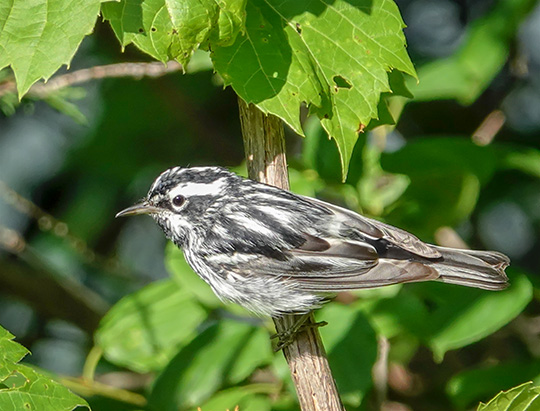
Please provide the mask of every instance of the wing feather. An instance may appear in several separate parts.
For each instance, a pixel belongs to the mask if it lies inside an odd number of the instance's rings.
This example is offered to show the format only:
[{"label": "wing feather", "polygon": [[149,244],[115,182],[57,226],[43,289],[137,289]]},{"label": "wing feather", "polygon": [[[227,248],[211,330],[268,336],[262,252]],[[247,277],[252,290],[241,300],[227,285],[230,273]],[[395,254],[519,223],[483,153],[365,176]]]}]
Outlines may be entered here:
[{"label": "wing feather", "polygon": [[437,278],[438,274],[436,270],[426,265],[408,260],[386,259],[380,259],[375,248],[367,242],[341,240],[333,238],[322,238],[307,234],[303,234],[306,238],[306,243],[299,247],[284,252],[285,259],[279,260],[263,255],[255,256],[247,261],[239,262],[226,267],[226,271],[230,271],[243,277],[256,276],[272,276],[281,277],[295,283],[299,290],[310,292],[333,292],[363,288],[368,288],[397,283],[420,281]]},{"label": "wing feather", "polygon": [[308,197],[302,197],[307,201],[312,203],[319,207],[325,207],[334,213],[336,217],[344,223],[359,230],[364,234],[375,239],[384,239],[397,246],[407,251],[424,258],[440,258],[441,254],[436,248],[432,247],[418,239],[417,237],[403,230],[369,218],[360,215],[350,210],[316,199]]},{"label": "wing feather", "polygon": [[[298,290],[309,292],[332,292],[362,288],[368,288],[398,283],[421,281],[438,278],[439,274],[435,268],[423,263],[428,259],[438,259],[442,254],[434,247],[429,246],[410,233],[359,215],[349,210],[312,198],[297,196],[306,207],[313,207],[313,213],[304,213],[303,216],[317,216],[313,221],[301,221],[287,217],[291,224],[285,227],[276,223],[275,242],[267,245],[275,252],[261,252],[261,248],[255,240],[257,232],[250,232],[248,237],[252,240],[242,242],[243,248],[235,247],[227,258],[217,255],[215,263],[219,263],[216,267],[225,274],[232,273],[236,276],[245,278],[267,276],[281,278],[289,284],[294,284]],[[251,254],[247,252],[251,247],[255,251]],[[287,213],[281,209],[282,217]]]},{"label": "wing feather", "polygon": [[334,292],[376,287],[393,284],[431,280],[439,278],[439,273],[433,268],[422,263],[399,260],[380,260],[376,266],[364,272],[339,278],[299,278],[299,288],[304,291],[319,292]]},{"label": "wing feather", "polygon": [[381,259],[359,261],[351,258],[319,256],[300,254],[296,254],[287,261],[279,261],[265,257],[260,257],[249,262],[233,266],[227,269],[238,275],[245,276],[278,276],[294,282],[299,290],[311,292],[334,292],[366,288],[370,288],[399,283],[422,281],[439,278],[439,274],[436,269],[422,263],[403,260]]}]

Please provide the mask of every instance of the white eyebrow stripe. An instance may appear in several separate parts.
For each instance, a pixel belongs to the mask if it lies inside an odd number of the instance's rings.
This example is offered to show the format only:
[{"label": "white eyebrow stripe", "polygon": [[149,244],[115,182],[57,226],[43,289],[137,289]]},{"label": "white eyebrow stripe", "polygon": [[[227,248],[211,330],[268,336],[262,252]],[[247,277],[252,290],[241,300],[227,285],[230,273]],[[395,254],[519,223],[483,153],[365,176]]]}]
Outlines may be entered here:
[{"label": "white eyebrow stripe", "polygon": [[227,183],[227,178],[221,178],[210,183],[188,183],[182,184],[176,187],[170,191],[170,198],[173,198],[177,195],[182,195],[188,198],[192,196],[196,196],[215,195],[219,194],[225,187]]}]

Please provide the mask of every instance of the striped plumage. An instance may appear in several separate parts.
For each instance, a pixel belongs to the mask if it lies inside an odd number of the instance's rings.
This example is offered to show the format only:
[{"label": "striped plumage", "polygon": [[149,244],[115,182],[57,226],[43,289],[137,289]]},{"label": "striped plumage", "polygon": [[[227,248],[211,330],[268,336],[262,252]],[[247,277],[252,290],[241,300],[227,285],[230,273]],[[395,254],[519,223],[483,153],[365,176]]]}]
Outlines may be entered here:
[{"label": "striped plumage", "polygon": [[504,289],[508,284],[504,271],[510,260],[499,252],[450,249],[424,243],[410,233],[322,201],[297,195],[280,189],[240,177],[222,168],[213,167],[175,168],[163,172],[154,183],[144,201],[119,213],[118,215],[150,214],[173,242],[183,249],[187,262],[212,288],[221,299],[235,302],[257,313],[276,316],[286,313],[302,313],[318,307],[328,295],[339,291],[375,287],[398,283],[434,280],[491,290]]}]

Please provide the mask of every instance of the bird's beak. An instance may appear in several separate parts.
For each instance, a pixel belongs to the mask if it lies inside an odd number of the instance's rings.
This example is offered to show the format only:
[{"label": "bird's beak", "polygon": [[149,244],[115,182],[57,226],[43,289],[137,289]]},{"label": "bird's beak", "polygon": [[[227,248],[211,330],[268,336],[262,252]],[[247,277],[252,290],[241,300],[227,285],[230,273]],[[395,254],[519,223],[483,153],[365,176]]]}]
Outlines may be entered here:
[{"label": "bird's beak", "polygon": [[157,207],[150,205],[145,202],[138,204],[136,204],[123,210],[116,214],[115,218],[127,216],[131,216],[136,215],[157,213],[161,211],[161,209]]}]

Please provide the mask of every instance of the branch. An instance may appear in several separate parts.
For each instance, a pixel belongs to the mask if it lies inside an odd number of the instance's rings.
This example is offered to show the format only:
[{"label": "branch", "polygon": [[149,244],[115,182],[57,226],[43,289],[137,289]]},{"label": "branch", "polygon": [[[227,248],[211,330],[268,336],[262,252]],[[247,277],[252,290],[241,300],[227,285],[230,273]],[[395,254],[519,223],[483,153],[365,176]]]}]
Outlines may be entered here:
[{"label": "branch", "polygon": [[[134,278],[132,270],[122,265],[118,259],[114,257],[106,257],[97,253],[89,247],[85,240],[74,234],[70,231],[69,227],[65,222],[58,220],[53,216],[42,209],[37,205],[17,192],[0,179],[0,198],[15,209],[36,221],[41,231],[48,232],[57,237],[66,241],[66,243],[81,259],[85,263],[101,270],[125,280],[133,281]],[[0,245],[9,251],[16,254],[24,250],[26,244],[23,238],[19,234],[0,225]]]},{"label": "branch", "polygon": [[[314,327],[308,327],[306,331],[301,332],[291,344],[283,349],[284,354],[290,368],[293,381],[295,385],[302,411],[340,411],[344,409],[341,403],[318,330]],[[283,125],[281,120],[271,115],[267,116],[252,104],[249,105],[239,98],[240,115],[248,170],[250,178],[285,189],[289,188],[285,149]],[[273,319],[278,332],[282,332],[290,328],[296,321],[299,316],[291,315]],[[313,313],[308,321],[313,323]]]},{"label": "branch", "polygon": [[435,231],[434,235],[436,243],[441,246],[462,249],[468,249],[470,248],[466,243],[453,228],[445,226],[439,228]]},{"label": "branch", "polygon": [[375,405],[374,409],[381,410],[387,401],[388,381],[388,358],[390,347],[389,340],[385,337],[380,337],[378,340],[378,352],[377,359],[372,370],[372,375],[375,393]]},{"label": "branch", "polygon": [[67,377],[59,378],[59,382],[74,392],[86,397],[97,395],[119,401],[139,407],[145,407],[147,404],[147,399],[141,394],[118,388],[95,381],[91,381],[80,378],[65,376]]},{"label": "branch", "polygon": [[[42,98],[54,92],[66,87],[72,86],[94,80],[106,78],[112,78],[131,77],[136,79],[140,79],[144,77],[156,78],[172,72],[183,70],[183,66],[175,61],[171,61],[165,65],[159,62],[141,63],[120,63],[93,67],[55,76],[47,82],[42,82],[34,84],[30,89],[28,94],[35,97]],[[16,84],[14,79],[0,85],[0,97],[10,93],[16,92]]]},{"label": "branch", "polygon": [[39,262],[38,258],[28,247],[23,240],[13,231],[0,226],[0,246],[6,248],[15,253],[22,261],[15,259],[7,258],[3,259],[0,271],[0,289],[3,293],[17,296],[25,301],[41,315],[47,318],[59,318],[75,324],[85,331],[92,333],[96,330],[100,320],[109,308],[107,303],[91,290],[67,277],[62,278],[54,274],[46,267]]},{"label": "branch", "polygon": [[482,122],[472,135],[472,139],[474,143],[481,146],[485,146],[490,144],[501,129],[504,125],[506,120],[506,115],[500,110],[498,109],[491,112]]}]

